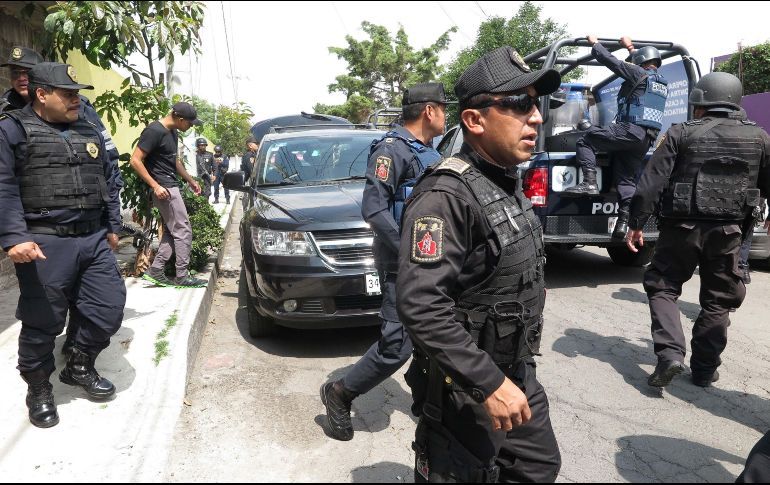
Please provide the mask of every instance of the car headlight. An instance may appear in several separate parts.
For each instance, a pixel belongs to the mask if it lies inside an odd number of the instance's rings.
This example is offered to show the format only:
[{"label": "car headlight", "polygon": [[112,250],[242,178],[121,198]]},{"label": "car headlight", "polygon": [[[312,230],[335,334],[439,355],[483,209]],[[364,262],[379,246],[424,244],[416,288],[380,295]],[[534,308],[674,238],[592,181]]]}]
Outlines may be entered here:
[{"label": "car headlight", "polygon": [[315,255],[316,252],[306,232],[286,231],[279,231],[256,227],[252,227],[251,231],[253,246],[256,252],[261,255],[290,256],[306,256]]}]

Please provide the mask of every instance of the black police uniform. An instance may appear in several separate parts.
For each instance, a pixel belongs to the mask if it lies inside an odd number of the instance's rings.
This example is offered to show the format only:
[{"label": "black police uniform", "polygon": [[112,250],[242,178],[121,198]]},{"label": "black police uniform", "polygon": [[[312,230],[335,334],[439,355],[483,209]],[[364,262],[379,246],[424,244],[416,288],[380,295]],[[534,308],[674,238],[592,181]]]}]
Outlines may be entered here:
[{"label": "black police uniform", "polygon": [[647,87],[645,79],[652,75],[658,76],[655,69],[646,70],[637,65],[621,61],[614,56],[602,45],[598,43],[593,46],[592,53],[596,60],[624,79],[617,98],[629,100],[619,105],[616,122],[605,126],[592,126],[577,143],[576,152],[576,163],[584,170],[596,170],[596,151],[611,152],[615,182],[617,189],[621,215],[627,216],[630,203],[643,162],[644,156],[658,135],[660,127],[646,127],[628,120],[625,115],[634,100],[638,100],[645,94]]},{"label": "black police uniform", "polygon": [[[529,201],[519,188],[514,168],[510,172],[490,163],[465,143],[457,158],[451,158],[426,171],[406,205],[400,250],[398,312],[416,347],[416,357],[406,376],[415,400],[413,411],[421,416],[414,445],[417,454],[415,479],[435,481],[554,481],[560,468],[560,455],[549,417],[547,396],[537,379],[533,355],[538,355],[545,295],[544,280],[545,257],[541,225]],[[533,419],[509,432],[492,431],[491,419],[482,404],[503,382],[506,375],[525,392]]]},{"label": "black police uniform", "polygon": [[[213,185],[214,189],[214,200],[217,204],[219,200],[219,191],[224,175],[229,171],[229,158],[221,153],[215,153],[213,157],[213,174],[216,178]],[[224,193],[226,201],[229,205],[230,197],[229,188],[224,187]]]},{"label": "black police uniform", "polygon": [[196,151],[196,162],[197,176],[201,179],[203,183],[201,195],[206,198],[207,202],[211,194],[212,182],[211,178],[214,171],[214,155],[210,152],[206,151],[202,153]]},{"label": "black police uniform", "polygon": [[[75,337],[76,346],[95,355],[109,345],[109,339],[120,327],[126,295],[124,283],[119,273],[116,260],[106,241],[107,233],[118,233],[120,229],[120,212],[119,189],[114,168],[107,156],[104,142],[95,126],[82,120],[68,125],[50,125],[39,119],[30,106],[7,115],[0,122],[0,170],[2,174],[0,196],[4,210],[0,212],[0,241],[5,250],[17,244],[35,240],[48,259],[16,265],[21,294],[17,316],[22,320],[18,370],[28,372],[43,367],[52,372],[54,367],[53,350],[55,337],[63,330],[68,306],[72,302],[86,322]],[[95,170],[97,162],[88,163],[89,172],[80,167],[81,176],[62,175],[61,165],[69,172],[68,155],[73,149],[81,163],[87,157],[97,159],[104,185],[95,186],[86,180],[86,174]],[[30,158],[56,146],[61,160],[51,157],[43,158],[39,167],[28,167]],[[53,200],[53,193],[68,191],[72,201]],[[75,194],[76,186],[83,194],[98,194],[79,197]],[[49,133],[55,133],[60,140],[51,140]],[[53,185],[58,179],[61,186]]]},{"label": "black police uniform", "polygon": [[411,357],[412,345],[399,320],[396,308],[396,276],[398,269],[398,259],[400,214],[407,190],[426,167],[439,159],[440,155],[431,147],[418,140],[404,127],[396,127],[371,147],[366,174],[366,180],[362,201],[362,215],[371,226],[375,234],[374,245],[375,258],[381,282],[382,304],[380,312],[381,326],[381,337],[352,368],[343,379],[344,388],[357,395],[366,393],[375,387],[401,367]]},{"label": "black police uniform", "polygon": [[735,111],[730,114],[710,112],[703,118],[672,126],[661,140],[643,173],[633,199],[629,227],[640,231],[650,216],[655,213],[660,199],[660,232],[653,259],[644,276],[644,287],[648,296],[652,320],[652,336],[659,363],[683,362],[686,348],[677,300],[681,293],[683,284],[690,279],[698,265],[701,283],[700,298],[701,311],[693,326],[691,366],[694,381],[710,379],[721,362],[720,355],[726,346],[729,311],[741,305],[746,291],[738,264],[741,241],[741,224],[752,207],[759,203],[760,191],[766,196],[770,188],[770,137],[752,122],[746,120],[744,111]]},{"label": "black police uniform", "polygon": [[245,175],[244,180],[248,181],[250,178],[255,165],[257,152],[249,150],[242,156],[240,167],[240,171],[244,172]]}]

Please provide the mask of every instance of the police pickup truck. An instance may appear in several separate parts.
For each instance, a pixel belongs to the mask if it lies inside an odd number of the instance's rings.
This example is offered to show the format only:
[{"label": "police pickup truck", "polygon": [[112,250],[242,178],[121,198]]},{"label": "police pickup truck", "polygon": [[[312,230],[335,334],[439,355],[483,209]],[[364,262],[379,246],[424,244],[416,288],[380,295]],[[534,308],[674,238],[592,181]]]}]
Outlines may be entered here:
[{"label": "police pickup truck", "polygon": [[[582,181],[582,175],[575,162],[575,150],[578,139],[582,136],[581,121],[587,119],[593,124],[605,125],[613,122],[617,109],[616,97],[623,80],[614,74],[595,85],[580,83],[563,83],[558,91],[550,95],[541,97],[540,108],[544,122],[539,128],[536,150],[529,161],[519,166],[523,191],[531,200],[535,212],[541,219],[546,245],[563,249],[571,249],[579,245],[604,247],[615,264],[627,266],[643,266],[650,261],[658,234],[655,220],[651,220],[645,228],[645,246],[637,253],[629,252],[624,243],[611,237],[617,217],[618,208],[611,153],[598,153],[597,181],[600,192],[599,196],[563,197],[562,192]],[[664,64],[659,70],[668,81],[668,93],[661,134],[672,124],[686,121],[693,117],[687,102],[690,90],[700,75],[700,69],[684,47],[669,42],[635,41],[634,47],[654,46],[660,51]],[[563,77],[578,67],[608,70],[594,59],[590,52],[569,56],[562,56],[562,49],[572,47],[591,47],[585,38],[560,40],[525,57],[527,63],[559,70]],[[462,130],[456,126],[447,132],[437,149],[445,157],[458,152],[463,142]],[[598,39],[610,51],[622,49],[617,39]],[[652,148],[646,156],[647,161],[652,153]]]}]

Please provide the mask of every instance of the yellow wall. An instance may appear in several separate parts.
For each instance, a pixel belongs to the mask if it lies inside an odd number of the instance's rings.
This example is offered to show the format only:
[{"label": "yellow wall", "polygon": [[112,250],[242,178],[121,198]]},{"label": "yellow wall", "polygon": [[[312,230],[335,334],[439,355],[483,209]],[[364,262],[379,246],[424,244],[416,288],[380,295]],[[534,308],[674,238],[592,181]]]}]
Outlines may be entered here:
[{"label": "yellow wall", "polygon": [[[120,92],[120,86],[125,79],[115,71],[102,69],[89,63],[81,53],[72,51],[66,61],[74,67],[78,82],[95,86],[93,90],[83,90],[81,93],[92,101],[98,96],[109,90]],[[116,120],[116,132],[112,132],[112,137],[120,153],[131,153],[133,149],[132,144],[139,136],[144,126],[130,127],[126,113],[121,121]],[[105,117],[103,121],[107,129],[111,128]]]}]

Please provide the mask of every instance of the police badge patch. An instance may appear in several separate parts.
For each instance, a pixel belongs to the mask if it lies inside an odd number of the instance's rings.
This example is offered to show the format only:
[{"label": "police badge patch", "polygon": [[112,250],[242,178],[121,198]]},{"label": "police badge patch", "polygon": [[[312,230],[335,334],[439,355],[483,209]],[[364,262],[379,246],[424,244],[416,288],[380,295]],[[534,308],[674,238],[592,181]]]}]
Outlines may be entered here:
[{"label": "police badge patch", "polygon": [[654,151],[658,149],[664,142],[667,136],[667,133],[664,133],[664,134],[660,136],[656,144],[655,143]]},{"label": "police badge patch", "polygon": [[440,218],[431,216],[427,216],[416,219],[413,224],[412,239],[411,260],[416,263],[433,263],[439,261],[443,255],[443,231],[444,221]]},{"label": "police badge patch", "polygon": [[375,174],[378,179],[384,182],[387,182],[392,161],[389,157],[381,156],[376,159],[375,168]]},{"label": "police badge patch", "polygon": [[527,64],[518,52],[512,49],[511,54],[511,58],[514,63],[523,71],[528,73],[531,72],[531,68]]},{"label": "police badge patch", "polygon": [[11,55],[12,59],[16,60],[20,60],[23,56],[22,50],[19,47],[15,47],[12,51]]},{"label": "police badge patch", "polygon": [[74,68],[70,65],[68,65],[67,68],[67,73],[73,82],[77,82],[76,76]]},{"label": "police badge patch", "polygon": [[91,142],[87,143],[86,148],[87,151],[91,157],[92,158],[97,158],[97,157],[99,153],[99,149],[95,143]]}]

